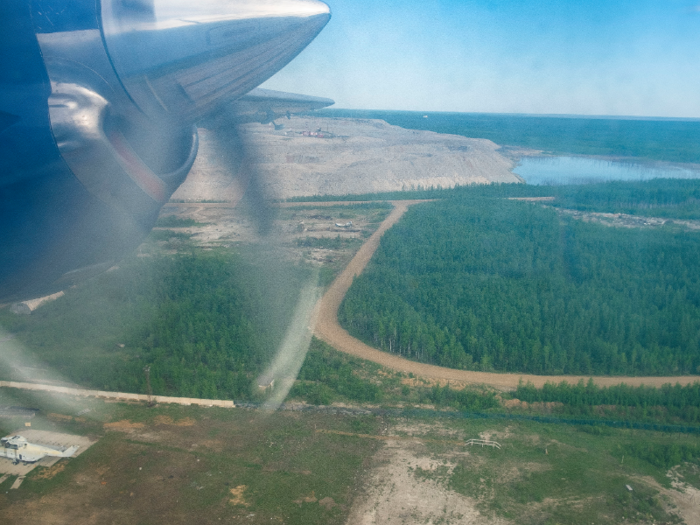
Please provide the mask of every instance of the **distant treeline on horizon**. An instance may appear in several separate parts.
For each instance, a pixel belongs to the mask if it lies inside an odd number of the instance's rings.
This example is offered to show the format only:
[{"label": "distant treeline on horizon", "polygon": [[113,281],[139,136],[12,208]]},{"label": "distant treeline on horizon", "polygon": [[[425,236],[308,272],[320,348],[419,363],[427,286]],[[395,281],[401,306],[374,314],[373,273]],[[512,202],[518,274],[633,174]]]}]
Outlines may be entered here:
[{"label": "distant treeline on horizon", "polygon": [[549,116],[473,113],[428,113],[408,111],[326,109],[310,114],[322,117],[381,119],[391,124],[405,128],[488,139],[502,146],[516,146],[539,150],[551,154],[569,154],[626,157],[673,162],[700,163],[700,120],[679,119],[567,116]]}]

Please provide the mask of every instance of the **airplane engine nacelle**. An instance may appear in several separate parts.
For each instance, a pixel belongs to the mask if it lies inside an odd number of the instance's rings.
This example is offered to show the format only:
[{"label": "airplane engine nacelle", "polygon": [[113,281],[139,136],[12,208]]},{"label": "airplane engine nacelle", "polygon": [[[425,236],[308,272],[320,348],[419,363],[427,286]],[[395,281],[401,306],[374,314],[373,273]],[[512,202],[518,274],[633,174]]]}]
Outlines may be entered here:
[{"label": "airplane engine nacelle", "polygon": [[0,218],[0,302],[46,295],[110,267],[143,240],[155,223],[159,210],[188,174],[197,153],[196,121],[251,90],[285,65],[315,37],[331,16],[326,5],[315,0],[243,0],[186,2],[179,0],[6,0],[0,8]]}]

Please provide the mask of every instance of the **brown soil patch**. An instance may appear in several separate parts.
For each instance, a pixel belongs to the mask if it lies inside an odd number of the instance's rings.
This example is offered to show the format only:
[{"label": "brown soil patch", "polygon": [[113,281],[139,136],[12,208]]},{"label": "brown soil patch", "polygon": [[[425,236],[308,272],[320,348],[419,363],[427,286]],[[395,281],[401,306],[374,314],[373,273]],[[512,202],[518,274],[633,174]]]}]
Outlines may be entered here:
[{"label": "brown soil patch", "polygon": [[666,474],[672,481],[672,489],[668,489],[659,484],[655,479],[650,476],[637,476],[633,478],[636,482],[645,484],[658,491],[661,495],[666,497],[673,504],[666,508],[667,512],[678,515],[686,525],[694,525],[700,523],[700,490],[695,488],[680,481],[674,469],[672,469]]},{"label": "brown soil patch", "polygon": [[154,419],[155,424],[160,425],[164,425],[184,427],[194,426],[196,422],[194,419],[188,417],[176,421],[172,417],[168,416],[164,416],[156,416]]},{"label": "brown soil patch", "polygon": [[105,423],[103,426],[105,430],[111,430],[128,431],[145,428],[145,423],[133,423],[128,420],[122,420],[117,422]]},{"label": "brown soil patch", "polygon": [[[304,503],[314,503],[318,501],[316,497],[315,496],[315,491],[312,491],[309,496],[306,496],[294,501],[294,503],[296,503],[300,506]],[[332,499],[330,498],[323,498],[326,499]]]},{"label": "brown soil patch", "polygon": [[700,490],[682,481],[681,480],[675,467],[666,474],[672,481],[673,490],[662,489],[662,492],[670,498],[676,508],[670,511],[677,514],[684,520],[686,524],[700,523]]},{"label": "brown soil patch", "polygon": [[453,381],[436,378],[431,378],[415,377],[413,378],[402,378],[401,383],[408,386],[416,387],[422,387],[429,386],[427,387],[437,386],[442,387],[447,386],[454,390],[462,390],[467,387],[469,383],[461,381]]},{"label": "brown soil patch", "polygon": [[52,467],[44,469],[37,474],[34,478],[36,480],[46,480],[51,479],[61,472],[65,469],[66,464],[62,462],[57,464]]},{"label": "brown soil patch", "polygon": [[50,419],[56,421],[70,421],[85,422],[85,418],[80,417],[76,417],[68,415],[54,413],[50,413],[46,415]]},{"label": "brown soil patch", "polygon": [[[580,380],[587,381],[590,376],[548,376],[525,374],[478,372],[452,369],[408,360],[373,348],[353,337],[339,325],[337,318],[338,310],[355,276],[362,272],[378,247],[382,235],[399,220],[411,205],[426,201],[410,201],[392,201],[394,209],[377,230],[363,245],[345,269],[332,284],[318,303],[318,319],[315,328],[315,335],[338,350],[400,372],[434,380],[462,383],[483,384],[507,390],[514,390],[520,381],[531,382],[537,387],[542,387],[546,382],[555,383],[566,382],[576,385]],[[689,385],[700,380],[698,376],[649,377],[621,377],[593,376],[593,382],[599,386],[613,386],[623,383],[632,386],[642,385],[660,387],[667,383]]]},{"label": "brown soil patch", "polygon": [[552,412],[554,408],[563,406],[563,403],[559,402],[533,402],[531,403],[517,399],[510,399],[503,402],[503,406],[506,408],[534,409],[539,411]]},{"label": "brown soil patch", "polygon": [[219,452],[223,451],[224,447],[224,443],[222,441],[216,440],[201,440],[201,445],[205,447],[213,450]]},{"label": "brown soil patch", "polygon": [[329,510],[333,508],[337,505],[333,499],[333,498],[329,497],[325,497],[318,502],[320,506],[322,506]]},{"label": "brown soil patch", "polygon": [[230,492],[233,497],[229,501],[230,504],[235,505],[249,506],[250,505],[245,499],[243,495],[248,486],[245,485],[240,485],[236,487],[231,489],[230,488]]}]

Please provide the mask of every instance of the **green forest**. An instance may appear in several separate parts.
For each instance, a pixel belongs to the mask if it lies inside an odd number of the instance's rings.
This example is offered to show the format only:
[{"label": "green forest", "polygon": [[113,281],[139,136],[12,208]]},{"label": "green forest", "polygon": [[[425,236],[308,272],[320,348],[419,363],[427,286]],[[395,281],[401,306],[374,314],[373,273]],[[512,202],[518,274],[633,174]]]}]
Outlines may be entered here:
[{"label": "green forest", "polygon": [[[141,259],[134,257],[121,263],[119,268],[67,291],[64,297],[43,306],[30,316],[18,316],[0,309],[0,325],[13,336],[12,345],[19,349],[16,362],[31,367],[31,375],[41,377],[42,370],[52,369],[62,379],[97,389],[147,393],[144,366],[150,366],[150,380],[154,394],[227,399],[250,398],[252,381],[263,369],[278,347],[297,301],[300,287],[311,275],[308,270],[277,261],[268,254],[249,253],[246,257],[227,251],[219,251]],[[22,367],[11,369],[2,370],[2,379],[22,379]],[[50,372],[46,379],[58,379]]]},{"label": "green forest", "polygon": [[[455,368],[553,374],[673,375],[700,373],[700,233],[676,228],[614,228],[559,216],[553,207],[483,195],[512,190],[496,187],[458,190],[450,199],[413,206],[399,223],[384,235],[380,246],[364,273],[356,278],[339,311],[340,322],[353,335],[378,348],[416,360]],[[606,192],[589,192],[591,206],[608,207]],[[620,197],[638,191],[640,184],[618,185]],[[657,194],[654,183],[640,190],[640,195]],[[673,191],[686,191],[674,182]]]}]

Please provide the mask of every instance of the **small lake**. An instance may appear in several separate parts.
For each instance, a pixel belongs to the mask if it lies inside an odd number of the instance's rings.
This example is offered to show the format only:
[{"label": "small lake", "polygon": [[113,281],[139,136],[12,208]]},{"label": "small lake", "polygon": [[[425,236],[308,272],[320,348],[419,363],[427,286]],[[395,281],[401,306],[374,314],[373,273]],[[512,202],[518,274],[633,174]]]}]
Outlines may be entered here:
[{"label": "small lake", "polygon": [[581,184],[617,180],[629,181],[638,180],[646,180],[656,178],[700,178],[700,171],[680,167],[651,164],[611,161],[581,157],[563,157],[523,157],[513,172],[522,177],[528,184],[541,185]]}]

